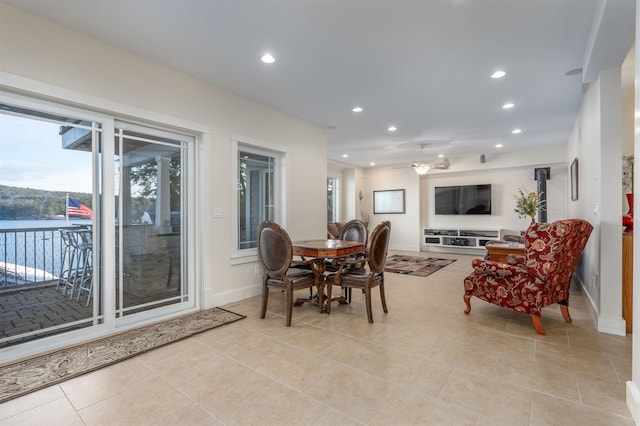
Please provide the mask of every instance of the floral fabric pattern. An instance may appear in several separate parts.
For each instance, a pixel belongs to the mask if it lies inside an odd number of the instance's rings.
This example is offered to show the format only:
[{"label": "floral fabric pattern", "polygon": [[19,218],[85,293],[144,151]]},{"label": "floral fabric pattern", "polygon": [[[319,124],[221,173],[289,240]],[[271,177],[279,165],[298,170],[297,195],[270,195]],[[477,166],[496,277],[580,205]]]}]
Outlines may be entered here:
[{"label": "floral fabric pattern", "polygon": [[465,294],[477,297],[488,302],[520,312],[540,316],[542,308],[554,303],[568,304],[570,282],[593,227],[589,222],[581,219],[569,219],[548,223],[536,223],[531,225],[525,235],[525,256],[509,256],[506,263],[477,259],[472,260],[473,273],[464,279]]}]

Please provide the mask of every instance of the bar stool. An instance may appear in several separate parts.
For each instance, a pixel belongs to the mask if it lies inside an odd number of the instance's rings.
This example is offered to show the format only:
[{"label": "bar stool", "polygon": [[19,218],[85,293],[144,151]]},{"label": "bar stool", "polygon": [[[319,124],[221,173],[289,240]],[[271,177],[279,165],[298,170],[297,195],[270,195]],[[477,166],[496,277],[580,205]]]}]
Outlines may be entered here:
[{"label": "bar stool", "polygon": [[69,230],[63,229],[59,229],[62,241],[65,247],[64,248],[63,256],[61,262],[61,270],[56,287],[57,290],[62,286],[64,291],[63,294],[67,294],[68,289],[73,288],[73,279],[76,251],[72,242],[72,236]]},{"label": "bar stool", "polygon": [[93,249],[92,230],[83,230],[77,232],[79,239],[78,248],[81,254],[83,260],[82,263],[81,273],[79,273],[79,278],[76,282],[78,286],[78,289],[76,301],[79,301],[82,293],[84,291],[88,292],[86,305],[88,306],[92,297],[93,279],[93,272],[92,257]]}]

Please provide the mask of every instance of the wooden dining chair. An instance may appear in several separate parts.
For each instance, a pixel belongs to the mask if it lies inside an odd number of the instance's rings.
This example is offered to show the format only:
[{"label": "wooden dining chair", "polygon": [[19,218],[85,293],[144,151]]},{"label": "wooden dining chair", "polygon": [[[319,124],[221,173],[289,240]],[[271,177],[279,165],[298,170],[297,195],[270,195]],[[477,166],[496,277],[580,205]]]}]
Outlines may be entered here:
[{"label": "wooden dining chair", "polygon": [[[389,242],[391,223],[386,221],[379,224],[374,230],[371,235],[369,249],[367,254],[361,257],[351,258],[346,258],[341,260],[338,271],[327,278],[325,282],[327,286],[327,312],[330,313],[330,303],[332,299],[331,293],[334,285],[339,286],[350,294],[351,290],[355,288],[364,290],[366,310],[369,323],[373,323],[373,318],[371,306],[371,289],[375,287],[379,287],[383,311],[388,314],[384,289],[384,267],[386,260]],[[367,265],[364,267],[359,267],[363,263]]]},{"label": "wooden dining chair", "polygon": [[366,224],[361,220],[357,219],[353,219],[346,223],[342,229],[340,235],[340,240],[357,241],[362,242],[366,245],[368,237],[368,230]]},{"label": "wooden dining chair", "polygon": [[[344,224],[340,232],[339,239],[341,240],[362,242],[365,248],[365,254],[367,250],[368,234],[367,225],[361,220],[357,219],[353,219]],[[332,274],[337,272],[339,268],[339,263],[341,259],[325,259],[325,270],[327,274]],[[350,293],[347,289],[343,289],[343,296],[332,299],[327,298],[327,305],[329,305],[333,301],[338,301],[341,303],[348,303],[350,300]],[[364,267],[364,263],[359,263],[361,264],[348,265],[344,267],[353,267],[355,266]],[[362,257],[362,252],[361,254],[349,256],[350,257]],[[330,306],[327,307],[327,312],[330,312]]]},{"label": "wooden dining chair", "polygon": [[[312,269],[295,268],[292,266],[303,264],[312,266],[314,260],[302,261],[293,261],[293,249],[289,235],[280,225],[271,221],[263,221],[258,228],[258,239],[257,244],[258,254],[263,271],[263,286],[260,318],[264,320],[266,313],[269,293],[269,289],[277,289],[285,292],[286,298],[286,317],[285,324],[288,328],[291,324],[293,301],[293,292],[300,289],[311,288],[315,285],[315,275]],[[322,306],[322,300],[319,305]]]}]

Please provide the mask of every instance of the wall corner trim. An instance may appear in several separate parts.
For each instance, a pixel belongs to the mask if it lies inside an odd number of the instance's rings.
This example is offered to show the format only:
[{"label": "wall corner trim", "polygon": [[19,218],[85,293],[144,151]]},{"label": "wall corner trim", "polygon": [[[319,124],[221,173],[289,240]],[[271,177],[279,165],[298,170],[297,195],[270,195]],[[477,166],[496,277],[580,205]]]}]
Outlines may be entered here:
[{"label": "wall corner trim", "polygon": [[627,406],[631,414],[633,419],[636,424],[640,424],[640,391],[634,381],[626,381],[626,400]]}]

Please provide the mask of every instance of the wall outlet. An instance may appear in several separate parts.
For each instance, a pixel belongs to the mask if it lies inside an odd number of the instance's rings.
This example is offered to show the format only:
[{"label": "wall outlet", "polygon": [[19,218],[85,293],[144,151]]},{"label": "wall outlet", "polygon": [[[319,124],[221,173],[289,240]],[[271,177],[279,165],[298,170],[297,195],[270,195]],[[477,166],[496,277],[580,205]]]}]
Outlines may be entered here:
[{"label": "wall outlet", "polygon": [[255,267],[254,271],[255,275],[260,275],[261,273],[261,269],[260,265],[255,265]]}]

